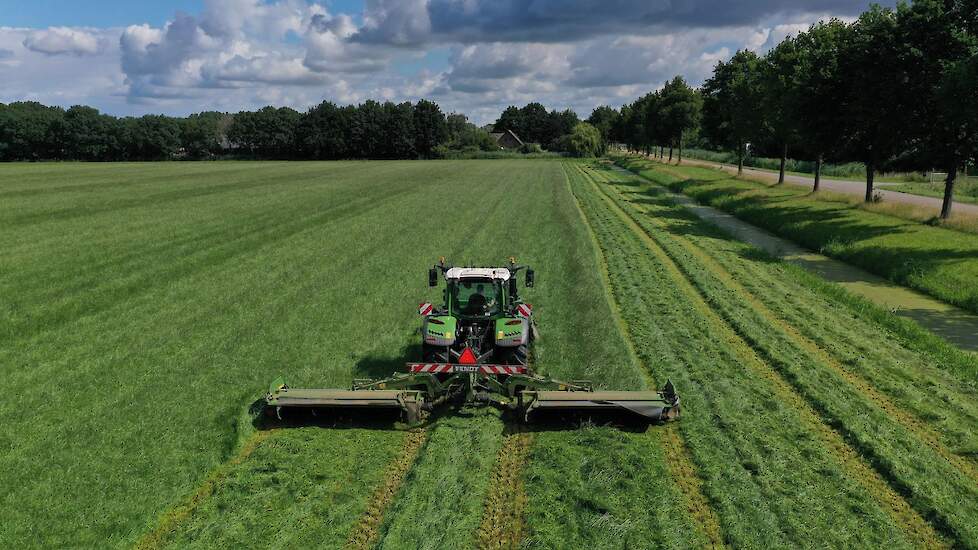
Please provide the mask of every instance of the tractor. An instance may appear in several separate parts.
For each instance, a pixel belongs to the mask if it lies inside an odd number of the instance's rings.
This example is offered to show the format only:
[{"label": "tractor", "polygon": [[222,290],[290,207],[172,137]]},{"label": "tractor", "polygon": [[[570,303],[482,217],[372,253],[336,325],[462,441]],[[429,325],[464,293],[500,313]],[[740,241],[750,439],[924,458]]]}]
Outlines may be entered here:
[{"label": "tractor", "polygon": [[383,379],[355,379],[350,390],[290,388],[281,378],[272,383],[265,397],[264,409],[280,419],[284,410],[297,409],[347,411],[385,410],[398,413],[405,423],[414,424],[424,420],[430,412],[445,404],[494,406],[528,423],[544,413],[583,415],[620,415],[643,422],[662,422],[678,418],[680,410],[679,397],[671,381],[658,391],[595,391],[590,381],[562,381],[532,373],[533,342],[539,337],[531,305],[523,301],[518,291],[517,276],[522,270],[526,288],[535,287],[535,272],[527,266],[518,265],[512,257],[506,267],[456,267],[447,265],[443,257],[428,273],[428,286],[437,287],[441,278],[445,281],[442,305],[422,302],[417,310],[421,317],[421,361],[407,363],[405,371]]}]

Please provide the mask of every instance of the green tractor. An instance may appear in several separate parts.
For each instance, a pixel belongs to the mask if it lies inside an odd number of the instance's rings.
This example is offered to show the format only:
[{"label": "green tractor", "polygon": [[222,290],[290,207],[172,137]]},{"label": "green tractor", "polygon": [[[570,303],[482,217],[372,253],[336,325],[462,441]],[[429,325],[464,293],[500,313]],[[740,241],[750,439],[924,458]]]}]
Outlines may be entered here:
[{"label": "green tractor", "polygon": [[445,279],[442,305],[420,303],[422,350],[421,362],[407,363],[406,371],[381,380],[357,379],[350,390],[291,388],[280,379],[274,382],[265,397],[265,411],[281,418],[282,410],[299,409],[357,411],[384,410],[396,412],[410,425],[421,421],[434,409],[445,404],[478,404],[492,406],[517,415],[525,423],[544,413],[583,415],[612,415],[645,422],[659,422],[679,418],[679,396],[670,381],[659,391],[595,391],[588,381],[565,382],[534,374],[530,369],[533,343],[538,337],[531,304],[524,303],[518,292],[517,275],[525,270],[525,287],[533,288],[535,280],[534,271],[511,260],[507,267],[451,267],[443,259],[429,270],[428,286],[438,286],[440,277]]}]

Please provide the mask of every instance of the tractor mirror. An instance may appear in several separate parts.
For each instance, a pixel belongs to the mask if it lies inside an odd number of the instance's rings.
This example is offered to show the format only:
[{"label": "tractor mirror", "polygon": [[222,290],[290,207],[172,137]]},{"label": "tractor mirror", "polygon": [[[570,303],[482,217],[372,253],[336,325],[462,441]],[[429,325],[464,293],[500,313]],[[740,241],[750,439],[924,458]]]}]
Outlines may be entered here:
[{"label": "tractor mirror", "polygon": [[436,268],[430,268],[428,274],[428,283],[429,287],[436,287],[438,284],[438,273]]},{"label": "tractor mirror", "polygon": [[515,299],[518,295],[517,282],[515,276],[509,279],[509,293],[511,298]]},{"label": "tractor mirror", "polygon": [[535,272],[531,269],[527,269],[525,283],[527,287],[533,287],[535,280]]}]

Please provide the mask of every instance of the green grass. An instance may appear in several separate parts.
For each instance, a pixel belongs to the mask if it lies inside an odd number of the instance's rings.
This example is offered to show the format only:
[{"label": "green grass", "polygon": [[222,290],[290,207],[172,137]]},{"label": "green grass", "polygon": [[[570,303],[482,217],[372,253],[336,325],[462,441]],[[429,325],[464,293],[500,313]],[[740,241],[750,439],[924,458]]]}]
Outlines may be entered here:
[{"label": "green grass", "polygon": [[[613,174],[606,181],[621,181],[611,195],[618,206],[636,217],[642,228],[662,247],[704,298],[743,339],[789,382],[795,393],[812,406],[859,453],[925,517],[935,517],[938,528],[968,546],[975,542],[974,526],[978,508],[959,504],[974,501],[975,483],[935,454],[917,437],[921,429],[937,435],[939,443],[973,469],[976,456],[978,405],[974,398],[978,360],[961,352],[953,357],[968,368],[943,370],[940,360],[946,351],[930,346],[934,343],[903,329],[890,334],[879,320],[858,312],[858,302],[842,300],[797,272],[763,257],[678,208],[653,187],[632,176]],[[712,363],[726,372],[709,377],[709,388],[758,385],[758,381],[736,380],[724,383],[738,369],[704,353],[718,334],[692,328],[709,326],[692,313],[671,315],[687,298],[656,282],[667,278],[654,267],[639,268],[639,249],[624,253],[621,278],[642,277],[645,283],[623,284],[622,292],[639,287],[646,292],[635,301],[657,303],[658,315],[637,315],[628,325],[650,327],[662,323],[661,331],[682,331],[683,318],[690,325],[686,357],[679,359],[690,364],[678,371],[693,375]],[[825,362],[783,329],[787,324],[827,352],[834,360],[925,427],[910,434],[904,418],[894,419],[883,413],[866,394],[837,376]],[[816,455],[803,452],[805,465],[790,466],[790,473],[774,475],[777,467],[789,467],[792,453],[780,450],[775,454],[761,454],[750,463],[751,470],[763,474],[753,481],[763,488],[766,475],[783,482],[786,475],[795,477],[791,485],[811,487],[802,477],[823,475],[828,469],[818,465]],[[758,314],[757,306],[718,277],[716,269],[691,256],[682,243],[691,243],[749,291],[774,313],[777,323]],[[758,388],[753,399],[744,397],[738,401],[746,410],[765,409],[751,422],[761,428],[767,415],[785,414],[783,403],[764,405],[764,390]],[[771,447],[779,436],[772,432],[795,430],[799,422],[788,417],[780,420],[781,427],[751,435]],[[807,516],[806,528],[845,520],[818,505],[818,512]],[[714,413],[717,431],[745,430],[735,415]],[[688,433],[691,449],[705,471],[714,460],[699,447],[700,436]],[[767,506],[776,510],[794,500],[815,497],[818,491],[779,496]],[[670,338],[653,346],[659,363],[669,368],[663,358]],[[845,530],[847,537],[882,528],[865,525]],[[628,243],[609,240],[609,260]],[[687,405],[698,387],[690,381],[683,384]],[[868,510],[866,502],[851,494],[853,509]],[[698,421],[685,417],[683,431],[697,430]],[[597,218],[601,202],[591,201]],[[832,484],[831,475],[816,484]],[[764,461],[776,455],[777,466]],[[622,235],[621,228],[606,233]],[[811,438],[797,434],[798,442]],[[710,405],[721,406],[725,398]]]},{"label": "green grass", "polygon": [[[725,237],[667,202],[642,180],[601,169],[595,162],[496,160],[421,162],[0,165],[0,368],[9,389],[0,430],[0,538],[9,546],[126,548],[151,532],[174,548],[338,546],[345,542],[401,452],[406,432],[365,426],[305,427],[260,432],[253,423],[252,406],[271,379],[282,374],[294,385],[347,386],[353,377],[388,375],[416,350],[416,303],[438,295],[425,286],[425,268],[441,254],[459,263],[501,261],[512,254],[537,269],[538,286],[527,291],[543,334],[536,351],[539,370],[563,378],[591,378],[600,388],[637,389],[672,378],[682,394],[684,416],[676,426],[688,457],[677,459],[661,426],[643,433],[596,426],[533,433],[521,477],[527,499],[522,547],[702,547],[709,543],[691,508],[699,506],[717,518],[721,540],[734,546],[907,547],[917,543],[886,499],[909,502],[955,545],[972,548],[978,538],[975,484],[920,439],[920,429],[933,434],[938,447],[967,462],[978,458],[974,358],[952,351],[906,324]],[[494,410],[468,409],[432,420],[426,441],[380,521],[377,546],[390,548],[474,547],[507,427]],[[781,325],[788,324],[905,411],[891,419]],[[825,445],[827,431],[880,478],[884,491],[877,493],[839,448]],[[632,216],[663,252],[657,255],[621,216]],[[689,242],[708,253],[710,263],[682,248]],[[687,493],[691,480],[702,486],[703,503]],[[739,282],[757,301],[729,289],[730,280]],[[781,321],[764,317],[759,302]]]},{"label": "green grass", "polygon": [[670,167],[670,171],[683,177],[655,169],[654,163],[632,159],[620,161],[630,169],[673,190],[687,194],[698,201],[731,213],[744,220],[809,248],[858,266],[903,285],[920,290],[942,300],[974,312],[978,312],[978,244],[976,235],[867,211],[849,203],[815,199],[806,190],[790,187],[769,187],[759,183],[736,179],[715,170],[690,167]]},{"label": "green grass", "polygon": [[[530,294],[545,334],[538,348],[541,369],[566,378],[592,376],[600,387],[630,388],[642,383],[634,365],[620,360],[614,326],[601,326],[608,309],[593,253],[559,163],[514,161],[418,162],[9,165],[2,169],[0,220],[0,289],[7,298],[0,307],[0,363],[9,388],[24,388],[2,404],[0,481],[5,488],[0,540],[55,546],[127,546],[157,526],[163,515],[184,501],[254,433],[247,410],[274,376],[283,375],[294,385],[346,387],[354,376],[384,376],[400,367],[415,343],[417,319],[413,304],[438,294],[424,286],[425,268],[442,254],[458,263],[500,261],[513,254],[536,267],[540,283]],[[371,431],[303,429],[278,433],[218,483],[213,496],[171,534],[176,547],[196,538],[218,547],[266,536],[273,527],[291,530],[278,541],[342,540],[355,518],[312,520],[323,509],[310,501],[341,502],[350,515],[363,508],[385,466],[380,458],[358,466],[349,459],[370,446],[382,458],[399,451],[401,437],[381,437]],[[468,489],[456,492],[458,510],[479,511],[485,491],[484,482],[503,423],[492,417],[465,427],[438,424],[410,479],[451,478]],[[442,502],[441,485],[411,482],[382,529],[400,544],[431,534],[408,527],[414,510],[440,504],[430,521],[449,523],[461,513]],[[332,476],[364,476],[364,483],[307,487],[303,481],[333,469]],[[267,469],[285,472],[311,471],[293,481],[269,486],[258,496],[248,492],[274,478]],[[468,515],[454,534],[459,545],[471,544],[478,519]],[[470,471],[466,456],[485,454],[480,471]],[[571,435],[541,445],[574,446]],[[430,458],[441,455],[460,461],[448,467]],[[342,451],[323,457],[326,447]],[[568,236],[555,245],[552,234]]]},{"label": "green grass", "polygon": [[[913,182],[887,187],[890,189],[906,193],[939,198],[943,198],[945,189],[943,182],[939,183],[919,182]],[[971,203],[973,204],[978,203],[978,178],[972,177],[958,179],[956,183],[955,188],[954,201],[959,202]]]}]

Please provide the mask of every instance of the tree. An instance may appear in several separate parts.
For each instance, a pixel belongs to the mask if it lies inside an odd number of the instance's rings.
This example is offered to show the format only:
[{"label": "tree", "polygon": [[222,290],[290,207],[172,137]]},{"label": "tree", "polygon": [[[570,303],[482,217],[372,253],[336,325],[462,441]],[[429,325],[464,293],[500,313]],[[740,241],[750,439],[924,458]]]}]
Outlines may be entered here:
[{"label": "tree", "polygon": [[844,113],[846,89],[840,83],[840,66],[842,53],[848,31],[847,27],[841,20],[833,19],[827,22],[819,22],[795,39],[798,58],[798,68],[795,74],[794,87],[799,90],[792,107],[792,117],[798,130],[799,138],[815,160],[814,191],[819,190],[823,161],[839,149],[839,143],[846,130],[846,121]]},{"label": "tree", "polygon": [[453,113],[446,117],[447,135],[447,145],[449,149],[468,151],[491,151],[499,148],[487,131],[469,122],[465,114]]},{"label": "tree", "polygon": [[634,131],[636,135],[635,139],[644,147],[646,154],[654,151],[656,144],[663,144],[664,130],[659,110],[661,98],[659,92],[645,94],[636,104],[636,118]]},{"label": "tree", "polygon": [[624,105],[620,111],[619,117],[614,122],[610,134],[612,141],[624,144],[632,150],[628,129],[634,115],[634,110],[632,105]]},{"label": "tree", "polygon": [[266,106],[255,112],[241,112],[236,115],[232,124],[228,131],[228,136],[231,141],[246,149],[254,156],[262,158],[293,158],[296,153],[296,132],[301,116],[297,111],[287,107],[277,108],[270,106]]},{"label": "tree", "polygon": [[670,162],[672,159],[673,147],[678,145],[679,151],[678,163],[682,162],[683,140],[685,134],[699,123],[702,106],[702,101],[700,95],[688,85],[681,76],[677,76],[671,81],[667,82],[661,91],[657,105],[658,116],[661,121],[662,136],[670,147]]},{"label": "tree", "polygon": [[548,115],[547,133],[540,138],[542,143],[551,146],[563,136],[571,134],[580,122],[579,118],[574,111],[569,109],[559,112],[551,111]]},{"label": "tree", "polygon": [[518,134],[524,142],[533,142],[546,145],[556,137],[552,135],[552,130],[550,114],[542,104],[534,102],[528,104],[520,109],[521,122],[523,126]]},{"label": "tree", "polygon": [[416,159],[418,155],[416,151],[415,135],[414,106],[409,102],[398,104],[388,102],[383,105],[386,114],[385,141],[386,157],[397,159]]},{"label": "tree", "polygon": [[952,64],[945,72],[936,91],[936,106],[941,118],[935,122],[944,148],[938,149],[947,171],[941,218],[946,219],[950,217],[952,209],[955,183],[959,170],[969,162],[978,161],[978,53],[969,58]]},{"label": "tree", "polygon": [[941,217],[946,219],[950,216],[957,173],[964,163],[974,156],[976,136],[975,101],[975,58],[978,53],[978,13],[973,2],[933,0],[918,0],[909,6],[902,6],[898,13],[900,32],[910,49],[907,62],[913,71],[907,83],[908,95],[915,99],[914,108],[910,113],[913,142],[912,147],[920,163],[930,163],[941,167],[947,173]]},{"label": "tree", "polygon": [[350,124],[350,148],[352,157],[371,159],[382,158],[384,149],[384,129],[386,124],[383,106],[379,102],[368,100],[353,109]]},{"label": "tree", "polygon": [[340,159],[352,156],[348,145],[350,141],[350,122],[349,110],[339,108],[331,102],[325,101],[310,109],[306,114],[302,116],[297,131],[297,144],[306,158],[323,159]]},{"label": "tree", "polygon": [[906,113],[913,107],[904,96],[909,75],[896,14],[892,10],[875,5],[862,14],[843,36],[840,69],[836,85],[843,88],[843,119],[846,123],[845,129],[837,127],[844,157],[864,163],[866,168],[866,183],[865,202],[872,202],[875,173],[885,167],[906,145],[905,137],[909,131]]},{"label": "tree", "polygon": [[758,136],[763,119],[762,91],[760,84],[760,60],[756,54],[747,50],[740,50],[727,62],[719,62],[716,66],[712,77],[706,81],[702,89],[703,97],[703,128],[713,142],[735,149],[738,160],[738,175],[742,175],[744,158],[749,144]]},{"label": "tree", "polygon": [[424,158],[432,158],[436,146],[444,142],[447,138],[447,128],[445,116],[436,103],[426,100],[420,100],[414,108],[415,146],[417,153]]},{"label": "tree", "polygon": [[216,112],[203,112],[198,114],[193,114],[180,121],[180,140],[183,148],[189,158],[196,159],[206,158],[221,152],[221,125],[227,114]]},{"label": "tree", "polygon": [[764,107],[763,113],[765,120],[764,127],[770,133],[770,137],[779,145],[780,158],[779,185],[785,183],[785,172],[789,146],[798,142],[796,112],[799,94],[804,93],[797,85],[797,74],[800,64],[798,49],[795,39],[789,36],[766,54],[761,63],[761,84]]},{"label": "tree", "polygon": [[125,133],[124,139],[128,145],[127,158],[134,160],[144,160],[148,161],[167,160],[173,157],[180,146],[180,127],[176,119],[161,115],[145,115],[144,117],[124,119]]},{"label": "tree", "polygon": [[590,116],[588,117],[587,122],[596,128],[601,135],[605,150],[613,140],[612,135],[613,129],[618,122],[620,116],[620,112],[609,106],[599,106],[593,110]]},{"label": "tree", "polygon": [[515,106],[509,106],[504,110],[496,121],[493,126],[493,131],[498,132],[512,131],[526,141],[530,136],[523,134],[526,127],[521,109]]},{"label": "tree", "polygon": [[110,151],[114,151],[118,148],[115,139],[117,135],[113,127],[116,123],[116,118],[100,114],[98,110],[88,106],[73,106],[66,111],[62,120],[60,141],[64,144],[63,151],[64,158],[87,161],[98,161],[111,160]]},{"label": "tree", "polygon": [[602,139],[599,130],[592,125],[587,123],[578,123],[572,130],[566,140],[566,150],[574,156],[579,157],[592,157],[600,155],[604,152]]},{"label": "tree", "polygon": [[63,157],[62,135],[62,128],[64,113],[63,109],[56,107],[48,107],[36,102],[13,102],[0,112],[0,153],[3,160],[37,160]]}]

